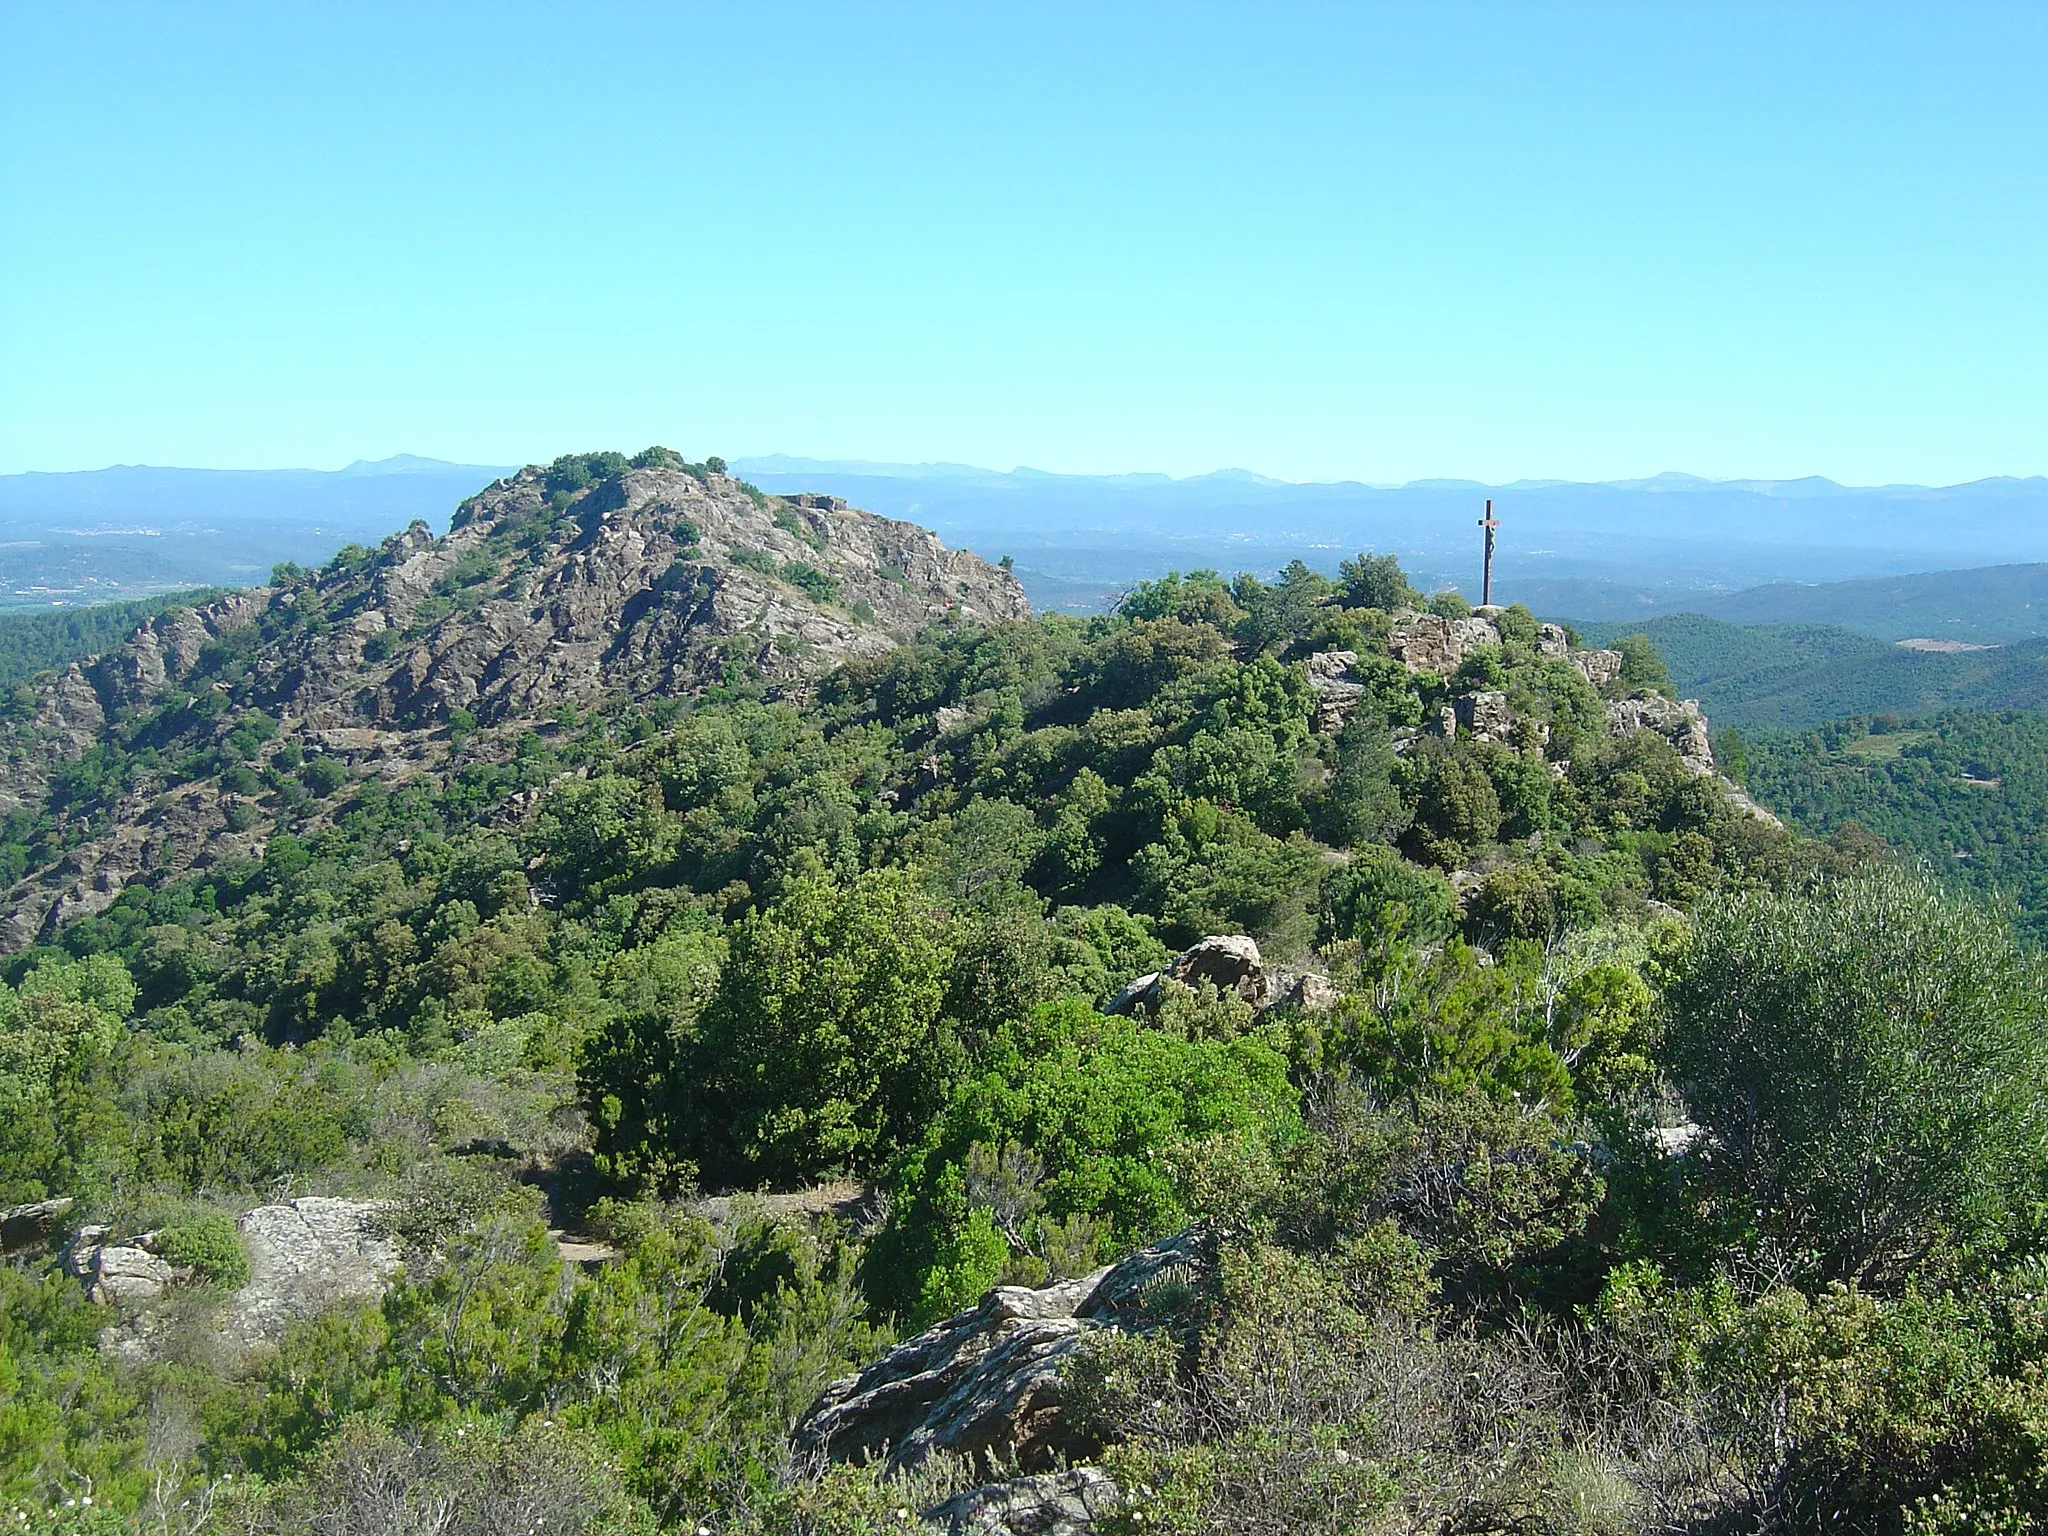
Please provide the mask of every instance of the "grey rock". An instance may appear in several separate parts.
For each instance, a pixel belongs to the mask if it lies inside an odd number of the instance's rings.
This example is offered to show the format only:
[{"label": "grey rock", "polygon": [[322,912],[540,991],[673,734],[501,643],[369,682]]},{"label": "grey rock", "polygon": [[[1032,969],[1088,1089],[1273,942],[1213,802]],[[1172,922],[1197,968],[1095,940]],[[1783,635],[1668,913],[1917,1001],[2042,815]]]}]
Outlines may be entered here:
[{"label": "grey rock", "polygon": [[1354,677],[1353,672],[1357,659],[1355,651],[1320,652],[1310,656],[1307,665],[1309,684],[1316,694],[1315,729],[1322,734],[1334,734],[1341,730],[1347,718],[1367,692],[1366,686]]},{"label": "grey rock", "polygon": [[1619,679],[1623,658],[1618,650],[1596,649],[1571,651],[1568,658],[1587,681],[1596,688],[1603,687]]},{"label": "grey rock", "polygon": [[64,1270],[83,1285],[89,1300],[100,1306],[133,1306],[155,1298],[174,1285],[191,1277],[191,1272],[172,1265],[150,1250],[154,1235],[149,1233],[120,1244],[106,1242],[110,1230],[102,1225],[83,1227],[61,1255]]},{"label": "grey rock", "polygon": [[1095,1328],[1134,1330],[1158,1325],[1153,1304],[1173,1294],[1161,1286],[1195,1278],[1208,1264],[1208,1244],[1198,1229],[1190,1229],[1093,1274],[1040,1289],[996,1287],[977,1304],[891,1349],[865,1370],[833,1382],[799,1422],[791,1439],[800,1452],[843,1461],[883,1460],[890,1472],[916,1466],[934,1452],[1010,1460],[1030,1471],[1081,1449],[1060,1420],[1061,1370]]},{"label": "grey rock", "polygon": [[1119,1503],[1120,1492],[1112,1476],[1096,1467],[1079,1467],[1064,1471],[1038,1474],[961,1493],[924,1512],[922,1519],[941,1527],[951,1536],[1081,1536],[1093,1530]]},{"label": "grey rock", "polygon": [[249,1253],[251,1280],[230,1299],[223,1325],[228,1336],[244,1347],[275,1341],[290,1323],[340,1299],[380,1296],[399,1266],[396,1244],[381,1229],[379,1219],[386,1208],[381,1202],[323,1197],[305,1197],[285,1204],[262,1206],[246,1212],[236,1223]]},{"label": "grey rock", "polygon": [[1105,1013],[1127,1015],[1157,1012],[1167,982],[1195,988],[1208,984],[1247,1001],[1260,1012],[1287,1004],[1312,1012],[1333,1007],[1342,996],[1326,976],[1266,967],[1255,940],[1245,935],[1208,936],[1175,958],[1165,970],[1140,976],[1123,988],[1103,1009]]},{"label": "grey rock", "polygon": [[1606,709],[1610,735],[1624,736],[1648,730],[1670,741],[1689,770],[1698,775],[1711,774],[1715,768],[1706,719],[1696,700],[1676,701],[1658,696],[1610,701]]},{"label": "grey rock", "polygon": [[1212,984],[1220,991],[1233,991],[1246,1000],[1256,1003],[1264,996],[1264,968],[1257,942],[1247,935],[1207,936],[1185,951],[1171,964],[1166,974],[1184,985],[1197,988],[1204,983]]},{"label": "grey rock", "polygon": [[18,1205],[0,1211],[0,1253],[36,1247],[46,1242],[57,1219],[74,1207],[73,1197],[57,1197],[50,1199]]},{"label": "grey rock", "polygon": [[1506,694],[1498,691],[1483,691],[1464,696],[1453,702],[1457,727],[1466,734],[1476,739],[1504,743],[1510,739],[1513,717]]},{"label": "grey rock", "polygon": [[1564,627],[1554,623],[1543,623],[1538,626],[1536,646],[1539,655],[1553,659],[1563,659],[1570,654],[1569,636]]}]

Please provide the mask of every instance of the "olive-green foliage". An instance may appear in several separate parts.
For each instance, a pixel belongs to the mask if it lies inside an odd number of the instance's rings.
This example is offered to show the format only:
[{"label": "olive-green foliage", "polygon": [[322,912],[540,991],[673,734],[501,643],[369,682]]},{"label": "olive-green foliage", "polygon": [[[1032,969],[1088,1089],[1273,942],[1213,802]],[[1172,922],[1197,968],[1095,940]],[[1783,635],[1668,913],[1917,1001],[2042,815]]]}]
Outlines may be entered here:
[{"label": "olive-green foliage", "polygon": [[251,1274],[249,1257],[232,1218],[216,1213],[196,1217],[161,1228],[157,1235],[156,1252],[172,1265],[189,1267],[224,1290],[236,1290],[247,1283]]},{"label": "olive-green foliage", "polygon": [[1410,583],[1394,555],[1375,555],[1368,552],[1344,560],[1340,566],[1340,576],[1344,586],[1344,601],[1351,607],[1391,611],[1422,606],[1423,597]]},{"label": "olive-green foliage", "polygon": [[996,1033],[977,1076],[964,1083],[903,1163],[889,1225],[877,1241],[869,1267],[871,1289],[888,1304],[928,1320],[972,1299],[1019,1260],[1036,1259],[1043,1275],[1050,1246],[1070,1239],[1076,1217],[1101,1224],[1080,1264],[1165,1236],[1189,1218],[1189,1189],[1177,1165],[1210,1140],[1231,1141],[1268,1156],[1292,1134],[1294,1117],[1283,1057],[1257,1038],[1189,1039],[1070,1002],[1046,1006]]},{"label": "olive-green foliage", "polygon": [[1699,1158],[1702,1177],[1721,1202],[1733,1235],[1765,1242],[1800,1275],[1896,1286],[1932,1257],[1988,1256],[2028,1230],[2048,1133],[2048,1023],[2040,961],[2019,948],[1998,919],[1890,867],[1799,894],[1746,896],[1708,911],[1666,997],[1671,1019],[1666,1058],[1693,1115],[1709,1134]]},{"label": "olive-green foliage", "polygon": [[941,925],[920,903],[917,884],[898,871],[871,871],[843,887],[819,880],[797,885],[777,906],[743,920],[732,933],[731,952],[702,1022],[700,1161],[719,1176],[784,1184],[837,1171],[875,1172],[916,1135],[961,1069],[958,1043],[940,1012],[950,954]]},{"label": "olive-green foliage", "polygon": [[1327,937],[1339,939],[1368,939],[1384,924],[1419,943],[1440,941],[1455,931],[1460,916],[1456,893],[1448,880],[1437,872],[1408,862],[1390,848],[1371,846],[1359,849],[1326,887]]}]

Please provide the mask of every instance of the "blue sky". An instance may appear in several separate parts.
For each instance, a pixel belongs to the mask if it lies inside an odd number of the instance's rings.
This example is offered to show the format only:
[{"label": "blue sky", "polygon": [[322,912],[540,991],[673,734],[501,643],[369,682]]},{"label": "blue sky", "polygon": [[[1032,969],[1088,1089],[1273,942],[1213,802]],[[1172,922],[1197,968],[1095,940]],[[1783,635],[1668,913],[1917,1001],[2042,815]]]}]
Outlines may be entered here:
[{"label": "blue sky", "polygon": [[138,463],[324,467],[400,451],[511,463],[594,446],[1013,464],[1077,472],[1248,467],[1291,478],[1827,474],[1854,483],[2048,472],[2048,4],[1934,4],[1084,5],[61,5],[0,0],[0,472]]}]

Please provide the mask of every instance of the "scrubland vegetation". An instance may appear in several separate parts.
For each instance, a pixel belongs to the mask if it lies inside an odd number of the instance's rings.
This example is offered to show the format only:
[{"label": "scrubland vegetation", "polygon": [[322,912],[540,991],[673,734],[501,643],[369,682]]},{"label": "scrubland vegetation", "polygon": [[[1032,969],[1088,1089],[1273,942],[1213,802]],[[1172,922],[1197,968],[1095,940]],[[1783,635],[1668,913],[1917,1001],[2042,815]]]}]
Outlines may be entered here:
[{"label": "scrubland vegetation", "polygon": [[[163,1232],[196,1278],[155,1310],[145,1349],[99,1348],[110,1315],[57,1266],[62,1230],[0,1267],[0,1515],[26,1531],[861,1531],[903,1529],[939,1496],[1009,1470],[936,1458],[903,1481],[798,1457],[787,1433],[823,1384],[1000,1283],[1045,1285],[1199,1222],[1217,1263],[1157,1297],[1160,1327],[1104,1337],[1073,1372],[1067,1409],[1077,1441],[1127,1492],[1110,1529],[1133,1532],[2028,1531],[2041,1527],[2048,1412],[2048,977],[1999,918],[1896,864],[1873,837],[1807,841],[1747,812],[1652,733],[1610,736],[1602,697],[1516,610],[1455,678],[1409,673],[1386,655],[1390,611],[1419,601],[1391,561],[1360,558],[1333,584],[1297,566],[1272,584],[1195,574],[1141,586],[1114,618],[957,625],[777,696],[756,679],[652,707],[562,711],[505,750],[464,732],[445,775],[391,786],[316,755],[270,789],[279,825],[257,861],[143,885],[6,964],[0,1002],[0,1204],[73,1196],[64,1221]],[[246,1266],[224,1216],[307,1192],[382,1198],[406,1266],[389,1293],[301,1319],[274,1349],[229,1353],[208,1318]],[[1099,1011],[1125,983],[1215,933],[1255,935],[1268,957],[1330,974],[1344,1001],[1314,1014],[1181,987],[1150,1017]],[[1306,656],[1353,649],[1368,690],[1338,732],[1318,735]],[[1506,694],[1517,724],[1506,744],[1414,731],[1476,687]],[[826,1214],[708,1192],[801,1190],[834,1180],[863,1191]],[[564,1267],[550,1226],[608,1242],[610,1262]],[[1638,647],[1614,690],[1660,687],[1655,653]]]}]

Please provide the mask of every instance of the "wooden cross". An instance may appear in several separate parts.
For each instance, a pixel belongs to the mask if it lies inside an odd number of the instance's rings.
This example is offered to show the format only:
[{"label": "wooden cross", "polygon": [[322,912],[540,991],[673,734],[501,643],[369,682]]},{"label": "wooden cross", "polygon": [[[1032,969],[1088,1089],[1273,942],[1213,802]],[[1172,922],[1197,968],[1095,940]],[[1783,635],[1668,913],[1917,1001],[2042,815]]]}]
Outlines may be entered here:
[{"label": "wooden cross", "polygon": [[1499,525],[1493,514],[1493,500],[1487,499],[1485,503],[1485,515],[1478,523],[1484,530],[1484,556],[1482,598],[1482,606],[1491,607],[1491,570],[1495,547],[1496,531]]}]

